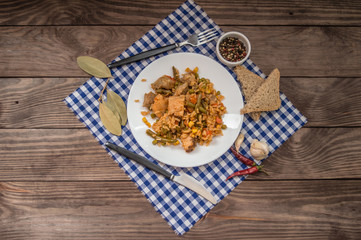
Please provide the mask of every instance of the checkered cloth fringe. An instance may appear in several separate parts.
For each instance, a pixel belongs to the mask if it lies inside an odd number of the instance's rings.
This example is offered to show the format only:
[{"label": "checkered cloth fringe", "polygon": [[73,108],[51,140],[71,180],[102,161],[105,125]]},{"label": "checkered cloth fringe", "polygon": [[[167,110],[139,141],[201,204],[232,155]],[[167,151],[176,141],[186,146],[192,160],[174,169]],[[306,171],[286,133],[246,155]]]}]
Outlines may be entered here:
[{"label": "checkered cloth fringe", "polygon": [[[231,179],[229,182],[224,180],[232,173],[247,167],[241,163],[228,151],[212,163],[198,167],[190,168],[175,168],[156,161],[143,150],[136,142],[131,132],[128,123],[123,129],[123,134],[119,137],[110,134],[104,127],[98,115],[98,98],[106,80],[92,77],[64,100],[80,121],[84,123],[93,135],[125,172],[143,194],[174,230],[177,234],[181,235],[190,230],[192,226],[215,206],[193,192],[155,173],[132,161],[106,149],[104,145],[108,140],[146,157],[157,164],[174,173],[181,172],[191,175],[209,189],[219,202],[224,198],[239,184],[243,181],[245,177]],[[114,61],[154,48],[186,40],[189,35],[214,27],[221,35],[222,31],[194,1],[187,1],[143,36],[118,57]],[[254,139],[268,142],[271,154],[284,142],[307,122],[306,118],[295,108],[285,95],[281,93],[282,106],[279,110],[262,114],[261,119],[256,123],[246,114],[241,131],[246,136],[241,153],[248,157],[250,142]],[[216,42],[213,41],[198,47],[187,46],[137,62],[122,66],[112,70],[113,79],[109,83],[108,88],[121,96],[126,103],[132,85],[137,76],[148,64],[165,55],[177,52],[193,52],[205,55],[218,61],[215,52]],[[263,78],[266,77],[249,58],[243,65]],[[236,77],[232,70],[226,67],[235,79]]]}]

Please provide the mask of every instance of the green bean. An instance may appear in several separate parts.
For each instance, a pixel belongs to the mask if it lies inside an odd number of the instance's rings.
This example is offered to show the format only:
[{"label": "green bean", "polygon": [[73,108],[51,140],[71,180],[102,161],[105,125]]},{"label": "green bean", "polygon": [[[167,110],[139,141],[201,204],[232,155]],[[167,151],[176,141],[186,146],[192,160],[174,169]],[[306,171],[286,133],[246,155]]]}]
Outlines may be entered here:
[{"label": "green bean", "polygon": [[188,101],[187,101],[186,105],[189,107],[195,108],[196,105]]},{"label": "green bean", "polygon": [[198,106],[199,111],[203,113],[207,113],[207,112],[202,106]]},{"label": "green bean", "polygon": [[158,89],[157,88],[156,93],[168,95],[168,94],[172,94],[172,91],[167,89]]},{"label": "green bean", "polygon": [[202,114],[198,112],[195,117],[198,121],[199,119],[201,115]]},{"label": "green bean", "polygon": [[157,134],[156,136],[156,133],[149,129],[147,129],[146,132],[146,134],[152,137],[152,138],[156,138]]},{"label": "green bean", "polygon": [[175,128],[177,133],[179,133],[181,130],[182,129],[178,126],[175,127],[177,128]]},{"label": "green bean", "polygon": [[202,96],[202,94],[199,94],[197,99],[196,108],[198,108],[201,102]]},{"label": "green bean", "polygon": [[201,106],[202,98],[202,94],[199,94],[198,97],[196,105],[196,107],[199,111],[203,113],[207,113],[206,109],[205,108]]},{"label": "green bean", "polygon": [[172,68],[173,72],[173,76],[176,81],[179,81],[180,80],[179,76],[179,72],[178,69],[173,66]]},{"label": "green bean", "polygon": [[206,108],[207,110],[208,106],[207,102],[202,100],[201,103],[205,110]]},{"label": "green bean", "polygon": [[181,121],[180,126],[181,129],[184,129],[185,127],[185,125],[183,121]]},{"label": "green bean", "polygon": [[227,130],[227,125],[224,125],[224,123],[221,127],[221,129],[225,130],[226,128]]},{"label": "green bean", "polygon": [[152,142],[153,145],[156,145],[158,142],[155,138]]},{"label": "green bean", "polygon": [[155,139],[161,142],[168,143],[166,142],[170,143],[174,143],[178,140],[176,139],[169,138],[163,137],[158,137]]},{"label": "green bean", "polygon": [[170,143],[174,143],[178,140],[176,139],[174,139],[165,137],[157,136],[155,132],[154,132],[149,129],[147,129],[146,132],[146,134],[150,136],[156,140],[158,141],[156,142],[161,142],[162,144],[162,142],[166,143],[166,142]]}]

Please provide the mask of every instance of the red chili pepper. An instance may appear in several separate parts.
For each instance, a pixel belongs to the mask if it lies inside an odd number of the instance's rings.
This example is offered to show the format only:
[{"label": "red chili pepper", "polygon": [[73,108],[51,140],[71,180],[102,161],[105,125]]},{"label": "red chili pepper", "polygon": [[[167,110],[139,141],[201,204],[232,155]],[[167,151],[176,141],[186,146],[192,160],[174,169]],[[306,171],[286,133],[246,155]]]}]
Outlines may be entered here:
[{"label": "red chili pepper", "polygon": [[250,168],[238,171],[230,175],[226,180],[228,180],[236,176],[247,175],[252,174],[256,172],[261,171],[261,169],[264,167],[261,165],[259,166],[254,166]]},{"label": "red chili pepper", "polygon": [[249,166],[254,166],[256,165],[255,162],[239,153],[240,152],[237,152],[235,148],[233,146],[230,148],[232,152],[236,157],[238,159],[243,163]]}]

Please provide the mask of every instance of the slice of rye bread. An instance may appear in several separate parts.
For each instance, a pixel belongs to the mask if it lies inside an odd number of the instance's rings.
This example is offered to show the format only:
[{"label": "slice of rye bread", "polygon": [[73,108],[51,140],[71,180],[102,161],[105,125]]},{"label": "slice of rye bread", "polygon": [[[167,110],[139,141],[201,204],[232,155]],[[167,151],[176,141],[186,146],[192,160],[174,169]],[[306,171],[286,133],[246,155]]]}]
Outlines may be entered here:
[{"label": "slice of rye bread", "polygon": [[[257,90],[265,81],[263,78],[245,68],[245,67],[239,65],[234,68],[234,72],[236,73],[238,81],[240,81],[240,82],[242,86],[242,91],[244,95],[246,103],[248,103],[253,95],[255,94]],[[262,112],[253,112],[249,113],[250,117],[255,121],[258,121],[260,117],[261,113]]]},{"label": "slice of rye bread", "polygon": [[279,109],[281,102],[279,92],[279,88],[280,72],[276,67],[271,73],[262,85],[258,89],[256,92],[241,111],[241,114],[244,114],[252,112],[265,111],[271,111]]}]

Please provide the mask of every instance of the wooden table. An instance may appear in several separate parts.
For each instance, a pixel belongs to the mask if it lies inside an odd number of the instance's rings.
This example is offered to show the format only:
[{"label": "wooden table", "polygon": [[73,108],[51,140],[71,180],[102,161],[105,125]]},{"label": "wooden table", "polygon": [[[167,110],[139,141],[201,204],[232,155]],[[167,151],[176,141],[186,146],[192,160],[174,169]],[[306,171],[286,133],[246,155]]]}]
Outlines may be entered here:
[{"label": "wooden table", "polygon": [[[65,4],[62,0],[34,1],[0,1],[0,239],[180,239],[114,162],[61,100],[90,78],[76,66],[76,56],[87,55],[109,62],[180,5],[183,1],[69,1]],[[346,0],[342,1],[214,1],[201,0],[196,1],[224,31],[236,30],[245,33],[252,43],[251,59],[267,74],[277,66],[281,72],[281,90],[310,121],[264,162],[270,176],[259,174],[251,176],[190,230],[181,239],[361,239],[361,32],[361,5],[359,1]]]}]

